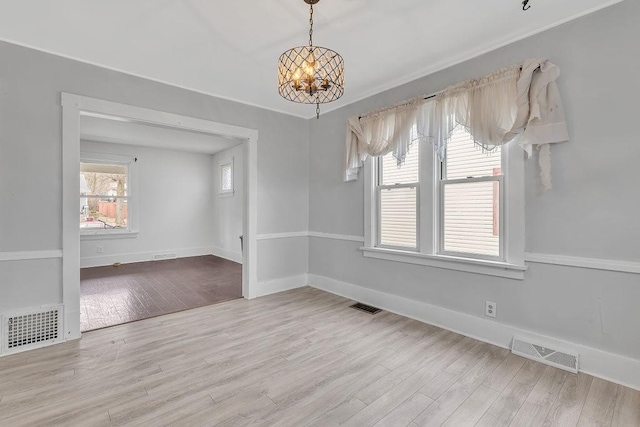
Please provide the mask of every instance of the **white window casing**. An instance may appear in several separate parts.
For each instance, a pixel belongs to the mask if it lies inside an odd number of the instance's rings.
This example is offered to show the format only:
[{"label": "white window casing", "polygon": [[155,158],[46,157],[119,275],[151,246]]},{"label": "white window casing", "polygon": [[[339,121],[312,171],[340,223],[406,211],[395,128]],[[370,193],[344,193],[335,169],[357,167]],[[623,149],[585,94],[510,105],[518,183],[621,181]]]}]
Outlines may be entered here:
[{"label": "white window casing", "polygon": [[220,182],[219,187],[219,197],[232,197],[234,194],[234,157],[223,159],[218,162],[219,166],[219,178]]},{"label": "white window casing", "polygon": [[[525,155],[518,145],[531,155],[533,145],[541,147],[539,157],[542,185],[547,190],[551,188],[549,144],[565,142],[569,140],[562,104],[556,82],[560,70],[545,58],[532,58],[481,77],[459,83],[431,96],[414,98],[386,108],[348,119],[344,180],[349,181],[357,179],[359,169],[364,166],[365,192],[365,237],[364,256],[475,272],[520,279],[524,278],[525,201],[524,166]],[[380,187],[376,169],[379,156],[392,151],[398,159],[403,160],[415,142],[415,134],[420,138],[420,177],[416,187],[417,211],[415,238],[416,244],[408,245],[410,238],[406,236],[399,240],[405,247],[384,247],[380,234]],[[447,152],[459,126],[473,136],[473,143],[490,152],[496,147],[501,147],[499,171],[476,169],[485,161],[478,157],[458,160],[468,174],[457,176],[443,176],[441,167],[447,160]],[[411,197],[404,197],[406,207]]]},{"label": "white window casing", "polygon": [[375,163],[376,170],[376,197],[379,202],[377,214],[378,236],[376,247],[419,251],[419,239],[417,238],[420,228],[419,213],[420,209],[419,144],[414,143],[404,160],[402,167],[398,167],[397,160],[391,153],[377,159]]},{"label": "white window casing", "polygon": [[497,147],[489,153],[477,146],[468,132],[460,127],[453,134],[447,145],[447,154],[443,160],[438,160],[433,166],[438,171],[435,191],[438,193],[437,207],[438,222],[437,227],[438,232],[437,253],[444,255],[501,261],[505,261],[506,257],[504,249],[505,236],[504,221],[504,160],[501,147]]},{"label": "white window casing", "polygon": [[[127,209],[126,227],[111,228],[81,228],[80,233],[81,240],[124,238],[135,238],[138,234],[138,200],[139,196],[138,191],[138,159],[134,157],[112,154],[89,152],[80,152],[80,163],[92,163],[117,166],[124,166],[126,169],[125,196],[108,196],[111,198],[125,198]],[[78,196],[82,199],[82,193]]]},{"label": "white window casing", "polygon": [[441,250],[443,226],[442,228],[441,190],[443,185],[440,181],[440,161],[429,142],[420,141],[420,177],[418,183],[395,187],[415,187],[417,192],[416,248],[391,247],[380,244],[380,193],[385,187],[379,188],[379,158],[369,158],[364,163],[365,219],[365,245],[361,248],[365,257],[422,265],[515,279],[523,279],[526,268],[524,264],[524,168],[525,153],[515,143],[502,146],[501,162],[502,176],[496,177],[483,177],[452,181],[453,182],[498,182],[500,201],[499,217],[500,221],[500,256],[485,256],[481,254],[459,253]]}]

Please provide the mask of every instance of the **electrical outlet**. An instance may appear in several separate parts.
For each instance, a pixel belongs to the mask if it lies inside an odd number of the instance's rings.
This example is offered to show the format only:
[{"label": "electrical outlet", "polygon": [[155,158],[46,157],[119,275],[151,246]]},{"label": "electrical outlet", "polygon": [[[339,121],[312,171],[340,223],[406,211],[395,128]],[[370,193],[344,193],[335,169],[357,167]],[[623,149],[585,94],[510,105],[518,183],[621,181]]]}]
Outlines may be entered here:
[{"label": "electrical outlet", "polygon": [[496,303],[491,301],[486,301],[485,306],[485,314],[486,316],[495,318],[496,317],[497,307]]},{"label": "electrical outlet", "polygon": [[104,248],[101,246],[97,246],[97,253],[101,254],[104,253]]}]

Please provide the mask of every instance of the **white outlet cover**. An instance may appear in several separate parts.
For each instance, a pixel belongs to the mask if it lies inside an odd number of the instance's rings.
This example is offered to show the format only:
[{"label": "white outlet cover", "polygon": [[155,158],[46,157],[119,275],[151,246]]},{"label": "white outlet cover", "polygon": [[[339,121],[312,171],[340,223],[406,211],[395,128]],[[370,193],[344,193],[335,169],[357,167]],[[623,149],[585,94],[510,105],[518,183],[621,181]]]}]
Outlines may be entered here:
[{"label": "white outlet cover", "polygon": [[485,315],[489,317],[495,318],[496,317],[497,309],[497,304],[494,302],[490,301],[486,301],[485,308]]}]

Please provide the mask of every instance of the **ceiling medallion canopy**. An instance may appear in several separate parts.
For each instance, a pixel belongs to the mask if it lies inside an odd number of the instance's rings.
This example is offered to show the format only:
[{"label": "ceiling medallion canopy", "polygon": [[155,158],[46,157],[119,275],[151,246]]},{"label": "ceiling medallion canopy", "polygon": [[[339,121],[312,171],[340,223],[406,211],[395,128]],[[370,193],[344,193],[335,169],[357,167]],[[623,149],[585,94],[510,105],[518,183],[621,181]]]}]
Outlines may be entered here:
[{"label": "ceiling medallion canopy", "polygon": [[296,47],[288,50],[280,56],[278,70],[278,91],[282,97],[294,102],[310,104],[316,104],[316,117],[319,118],[319,105],[339,99],[344,94],[344,62],[342,56],[330,49],[313,45],[313,5],[319,2],[319,0],[303,0],[310,5],[309,34],[309,45]]}]

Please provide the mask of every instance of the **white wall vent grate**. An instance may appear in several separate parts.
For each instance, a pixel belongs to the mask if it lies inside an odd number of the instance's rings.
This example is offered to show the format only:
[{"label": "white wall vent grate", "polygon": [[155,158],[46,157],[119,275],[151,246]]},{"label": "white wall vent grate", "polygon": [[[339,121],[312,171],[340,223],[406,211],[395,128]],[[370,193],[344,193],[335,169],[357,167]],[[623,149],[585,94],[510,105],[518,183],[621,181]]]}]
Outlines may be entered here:
[{"label": "white wall vent grate", "polygon": [[6,314],[2,316],[2,324],[5,331],[2,344],[2,353],[11,353],[40,347],[62,341],[62,305],[57,306],[49,306],[22,312],[20,313]]},{"label": "white wall vent grate", "polygon": [[520,356],[546,364],[578,374],[579,364],[579,355],[554,349],[543,345],[533,343],[520,339],[514,337],[512,344],[512,353]]}]

